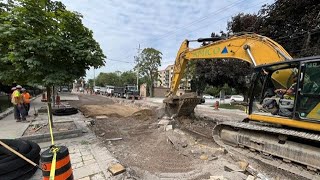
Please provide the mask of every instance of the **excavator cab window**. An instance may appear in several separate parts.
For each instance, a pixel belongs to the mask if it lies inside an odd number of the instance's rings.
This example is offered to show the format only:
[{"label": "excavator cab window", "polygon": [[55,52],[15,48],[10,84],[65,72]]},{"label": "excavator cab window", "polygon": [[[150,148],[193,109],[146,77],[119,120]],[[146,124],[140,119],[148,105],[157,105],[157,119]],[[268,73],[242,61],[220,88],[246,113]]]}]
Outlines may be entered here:
[{"label": "excavator cab window", "polygon": [[311,119],[315,120],[320,121],[320,61],[316,62],[312,61],[314,62],[307,62],[302,64],[301,69],[301,73],[299,89],[299,94],[297,104],[297,109],[296,114],[297,118],[304,119]]},{"label": "excavator cab window", "polygon": [[282,64],[275,66],[257,69],[256,74],[256,79],[253,85],[251,96],[252,98],[252,108],[250,113],[263,115],[270,116],[279,116],[291,118],[293,117],[294,108],[295,100],[295,92],[297,89],[294,80],[295,77],[299,67],[299,63],[289,65],[287,64]]}]

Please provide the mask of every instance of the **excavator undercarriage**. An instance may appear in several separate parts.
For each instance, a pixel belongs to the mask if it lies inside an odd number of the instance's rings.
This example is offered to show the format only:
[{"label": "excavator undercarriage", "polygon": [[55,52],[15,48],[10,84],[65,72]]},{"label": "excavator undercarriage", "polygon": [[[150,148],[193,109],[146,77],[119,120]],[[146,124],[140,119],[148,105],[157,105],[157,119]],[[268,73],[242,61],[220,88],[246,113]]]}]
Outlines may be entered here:
[{"label": "excavator undercarriage", "polygon": [[304,165],[311,170],[320,170],[320,145],[319,147],[320,139],[320,135],[312,132],[303,132],[301,131],[278,127],[274,127],[267,124],[252,122],[247,123],[243,122],[224,121],[217,124],[213,129],[213,137],[216,142],[223,142],[222,146],[226,144],[233,146],[242,148],[244,147],[248,148],[252,151],[256,151],[262,154],[270,156],[271,155],[282,159],[287,162],[293,162]]}]

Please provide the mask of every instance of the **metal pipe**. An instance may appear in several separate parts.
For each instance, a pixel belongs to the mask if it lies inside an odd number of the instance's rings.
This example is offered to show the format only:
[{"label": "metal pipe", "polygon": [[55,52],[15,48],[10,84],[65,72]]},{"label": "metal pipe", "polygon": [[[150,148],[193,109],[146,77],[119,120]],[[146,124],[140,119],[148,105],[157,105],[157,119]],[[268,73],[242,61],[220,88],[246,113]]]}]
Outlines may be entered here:
[{"label": "metal pipe", "polygon": [[256,66],[257,66],[256,62],[250,50],[250,46],[248,45],[244,45],[243,49],[244,47],[244,51],[245,49],[246,51],[249,56],[251,60],[255,67]]}]

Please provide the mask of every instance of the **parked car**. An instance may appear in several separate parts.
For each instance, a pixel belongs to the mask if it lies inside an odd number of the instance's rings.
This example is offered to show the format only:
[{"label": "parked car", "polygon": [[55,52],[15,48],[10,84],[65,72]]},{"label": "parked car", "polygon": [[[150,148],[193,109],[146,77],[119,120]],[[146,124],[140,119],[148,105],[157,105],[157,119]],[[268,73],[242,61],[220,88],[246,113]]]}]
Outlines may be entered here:
[{"label": "parked car", "polygon": [[69,92],[68,88],[64,87],[61,89],[61,92]]},{"label": "parked car", "polygon": [[214,96],[208,95],[203,95],[203,98],[206,99],[214,99]]},{"label": "parked car", "polygon": [[232,95],[230,98],[230,102],[240,102],[244,101],[244,97],[241,95]]}]

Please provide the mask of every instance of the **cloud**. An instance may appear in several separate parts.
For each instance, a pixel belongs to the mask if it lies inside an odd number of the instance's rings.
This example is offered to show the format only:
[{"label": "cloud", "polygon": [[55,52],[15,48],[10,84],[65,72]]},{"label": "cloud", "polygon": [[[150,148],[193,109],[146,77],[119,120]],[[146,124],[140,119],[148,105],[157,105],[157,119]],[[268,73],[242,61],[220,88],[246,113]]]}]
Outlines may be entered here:
[{"label": "cloud", "polygon": [[[133,68],[134,64],[134,57],[137,53],[138,46],[140,43],[142,48],[149,47],[153,47],[159,50],[163,53],[163,66],[174,62],[175,57],[181,43],[185,39],[196,39],[202,37],[208,37],[213,32],[218,32],[221,30],[226,30],[227,21],[233,16],[241,12],[250,13],[256,13],[263,4],[269,4],[274,2],[274,0],[227,0],[223,1],[219,0],[186,0],[182,1],[166,0],[157,1],[153,0],[146,1],[134,0],[126,0],[120,1],[110,0],[106,1],[98,0],[61,0],[70,10],[80,12],[83,16],[83,23],[94,32],[94,37],[99,43],[104,52],[107,57],[132,63],[115,62],[107,60],[105,67],[95,70],[96,75],[101,72],[125,71]],[[87,78],[93,78],[93,70],[87,71]],[[199,45],[192,45],[196,47]]]}]

